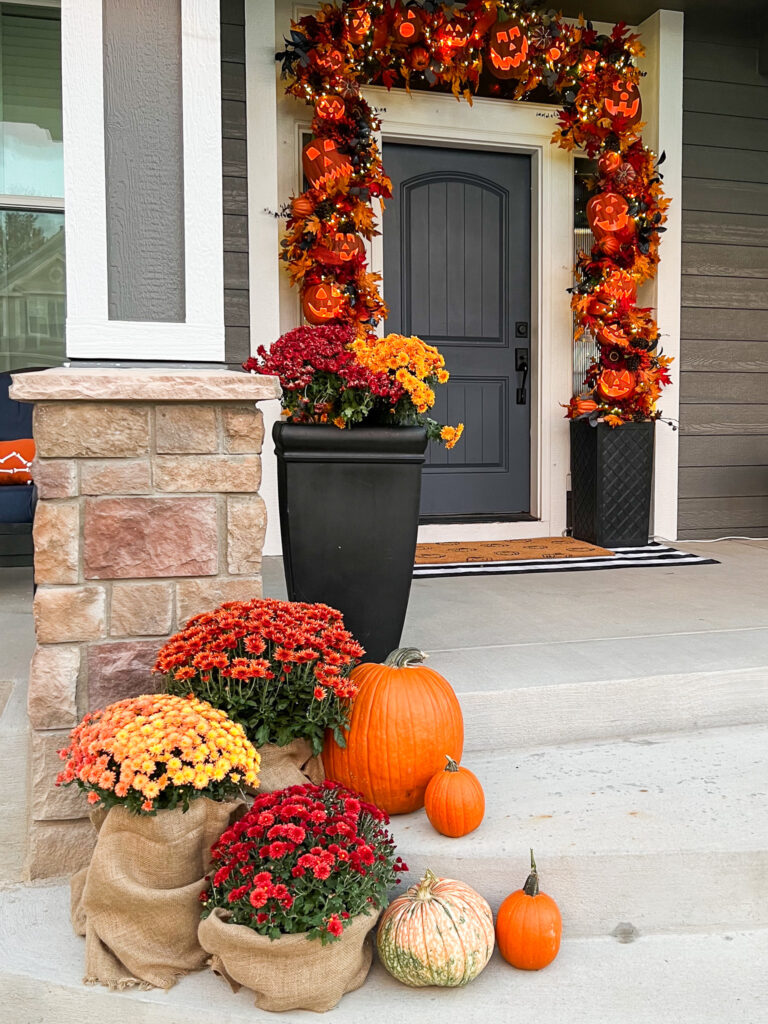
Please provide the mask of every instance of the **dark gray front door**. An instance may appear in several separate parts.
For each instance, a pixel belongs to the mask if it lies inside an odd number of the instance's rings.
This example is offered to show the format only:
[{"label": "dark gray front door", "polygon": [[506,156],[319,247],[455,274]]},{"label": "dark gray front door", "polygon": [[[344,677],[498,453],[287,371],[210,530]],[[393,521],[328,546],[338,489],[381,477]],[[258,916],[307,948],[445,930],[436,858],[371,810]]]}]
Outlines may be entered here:
[{"label": "dark gray front door", "polygon": [[384,296],[390,311],[385,330],[417,336],[441,349],[451,374],[450,384],[439,389],[433,417],[447,424],[465,423],[464,437],[451,452],[430,444],[423,482],[421,517],[430,521],[526,516],[530,510],[530,375],[525,384],[525,395],[518,394],[524,375],[516,370],[516,359],[530,356],[530,156],[388,143],[383,152],[384,168],[393,180],[393,199],[387,202],[383,220]]}]

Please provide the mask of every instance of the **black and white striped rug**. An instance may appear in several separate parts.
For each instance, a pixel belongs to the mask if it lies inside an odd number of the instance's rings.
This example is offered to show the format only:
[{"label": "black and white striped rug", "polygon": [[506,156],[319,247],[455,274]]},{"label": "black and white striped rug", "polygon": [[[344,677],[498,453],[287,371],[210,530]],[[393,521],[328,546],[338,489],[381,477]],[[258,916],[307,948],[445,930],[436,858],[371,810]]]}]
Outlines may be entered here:
[{"label": "black and white striped rug", "polygon": [[446,563],[436,564],[419,564],[414,567],[414,579],[464,576],[481,576],[553,572],[583,571],[645,567],[672,568],[684,565],[706,565],[719,564],[717,560],[673,548],[657,543],[652,543],[641,547],[616,548],[612,556],[533,559],[526,560]]}]

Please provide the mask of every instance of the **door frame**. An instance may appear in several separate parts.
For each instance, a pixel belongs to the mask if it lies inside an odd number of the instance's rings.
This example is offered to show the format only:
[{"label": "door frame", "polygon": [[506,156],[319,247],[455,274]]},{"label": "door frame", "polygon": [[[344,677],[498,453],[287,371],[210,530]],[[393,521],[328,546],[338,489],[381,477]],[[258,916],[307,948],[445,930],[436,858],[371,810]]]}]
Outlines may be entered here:
[{"label": "door frame", "polygon": [[[475,97],[472,107],[445,93],[388,91],[380,87],[366,87],[364,96],[379,113],[381,124],[378,143],[394,142],[525,154],[531,156],[531,322],[530,326],[531,464],[531,519],[517,521],[423,524],[419,527],[419,542],[455,540],[504,539],[557,535],[565,529],[569,458],[569,431],[559,405],[570,398],[572,369],[572,319],[566,289],[572,284],[574,155],[550,144],[559,109],[555,106]],[[383,275],[383,240],[379,235],[370,247],[371,269]]]}]

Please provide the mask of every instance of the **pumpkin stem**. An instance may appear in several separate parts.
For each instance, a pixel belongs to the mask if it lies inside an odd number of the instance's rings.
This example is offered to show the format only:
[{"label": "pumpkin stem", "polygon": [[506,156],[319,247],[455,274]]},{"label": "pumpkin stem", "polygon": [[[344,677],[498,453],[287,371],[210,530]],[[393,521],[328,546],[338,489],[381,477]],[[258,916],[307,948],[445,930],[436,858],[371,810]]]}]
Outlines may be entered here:
[{"label": "pumpkin stem", "polygon": [[450,757],[450,755],[445,755],[447,760],[447,764],[444,769],[444,771],[453,772],[458,772],[459,766],[455,760]]},{"label": "pumpkin stem", "polygon": [[428,867],[425,871],[424,876],[418,884],[416,889],[415,898],[421,900],[429,900],[432,896],[432,889],[438,880],[436,875]]},{"label": "pumpkin stem", "polygon": [[528,896],[534,897],[539,894],[539,883],[537,869],[534,857],[533,849],[530,850],[531,862],[531,871],[524,885],[523,890]]},{"label": "pumpkin stem", "polygon": [[389,654],[385,660],[383,665],[401,668],[420,664],[427,659],[428,655],[424,652],[416,648],[399,648]]}]

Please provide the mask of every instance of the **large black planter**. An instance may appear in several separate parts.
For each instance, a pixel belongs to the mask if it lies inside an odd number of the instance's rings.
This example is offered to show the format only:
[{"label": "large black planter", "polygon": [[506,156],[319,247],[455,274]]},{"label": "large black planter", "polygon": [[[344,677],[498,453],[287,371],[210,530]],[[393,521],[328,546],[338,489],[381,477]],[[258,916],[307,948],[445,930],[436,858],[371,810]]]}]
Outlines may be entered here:
[{"label": "large black planter", "polygon": [[574,537],[607,548],[641,546],[648,544],[649,538],[654,439],[654,422],[626,423],[614,429],[602,422],[594,426],[586,419],[571,421],[572,531]]},{"label": "large black planter", "polygon": [[399,645],[408,602],[416,547],[422,471],[427,437],[422,428],[356,428],[341,430],[332,426],[276,423],[273,432],[278,463],[278,484],[283,556],[288,595],[291,600],[325,603],[342,611],[346,626],[367,651],[367,660],[382,660]]}]

